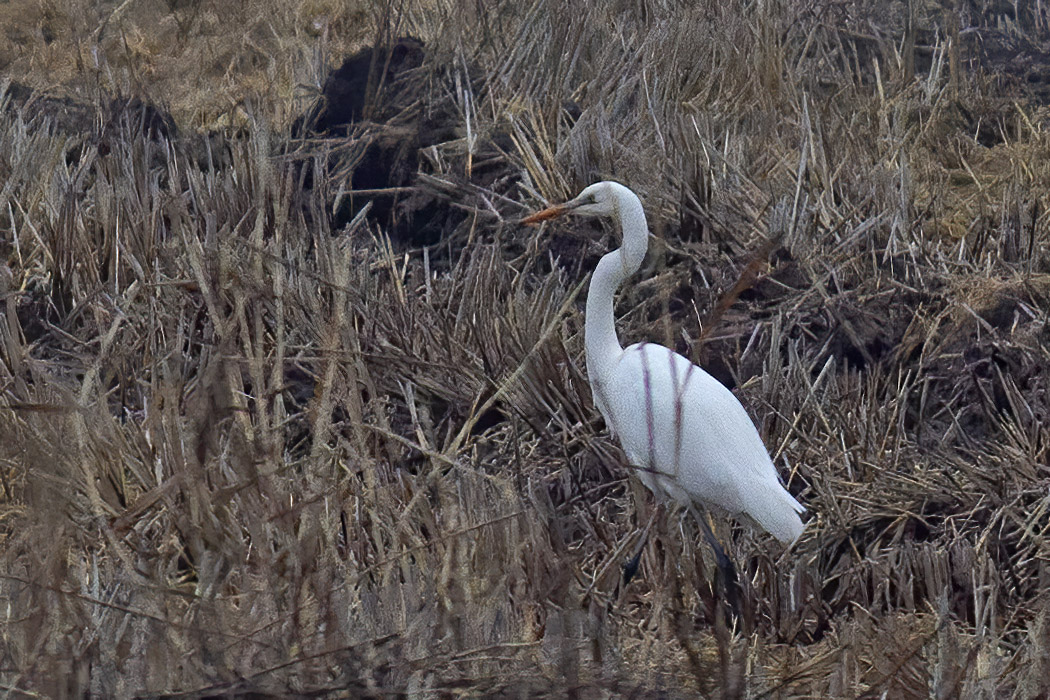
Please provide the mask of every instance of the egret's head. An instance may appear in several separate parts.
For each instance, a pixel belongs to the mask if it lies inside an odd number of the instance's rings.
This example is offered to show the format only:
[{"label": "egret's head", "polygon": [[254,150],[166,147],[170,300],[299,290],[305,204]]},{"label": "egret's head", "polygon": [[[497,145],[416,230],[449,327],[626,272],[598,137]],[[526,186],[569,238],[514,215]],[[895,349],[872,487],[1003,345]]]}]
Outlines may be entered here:
[{"label": "egret's head", "polygon": [[613,188],[615,183],[607,182],[598,182],[587,187],[576,197],[563,205],[572,213],[587,216],[613,216],[616,212],[616,198]]},{"label": "egret's head", "polygon": [[587,216],[612,216],[616,214],[618,205],[617,188],[625,189],[622,185],[608,181],[603,181],[588,186],[576,197],[563,204],[554,206],[534,214],[524,219],[522,223],[531,224],[568,214],[575,214]]}]

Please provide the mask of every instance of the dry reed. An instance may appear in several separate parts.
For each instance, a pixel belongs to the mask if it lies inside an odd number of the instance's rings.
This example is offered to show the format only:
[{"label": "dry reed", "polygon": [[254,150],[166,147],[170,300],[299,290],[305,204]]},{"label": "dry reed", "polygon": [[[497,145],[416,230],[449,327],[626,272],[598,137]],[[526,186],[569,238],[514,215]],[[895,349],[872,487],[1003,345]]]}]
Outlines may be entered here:
[{"label": "dry reed", "polygon": [[[207,137],[158,133],[141,105],[8,97],[0,116],[0,627],[0,687],[12,697],[388,696],[759,697],[1044,697],[1050,694],[1050,257],[1047,110],[975,43],[947,44],[948,23],[965,19],[990,47],[1005,19],[911,2],[912,18],[834,2],[588,3],[584,10],[533,2],[377,4],[366,12],[377,37],[410,31],[426,42],[426,61],[408,76],[413,102],[341,140],[291,138],[289,116],[304,107],[280,80],[262,88],[254,55],[280,78],[320,74],[338,40],[298,22],[318,14],[343,27],[351,13],[305,3],[275,17],[271,36],[251,22],[223,65],[254,77],[238,86],[235,129]],[[727,629],[714,591],[712,562],[693,524],[672,509],[660,511],[637,578],[624,587],[619,571],[653,508],[594,411],[582,363],[582,282],[615,237],[585,224],[531,231],[514,223],[527,210],[608,176],[640,192],[658,241],[642,274],[619,295],[621,338],[659,340],[700,361],[747,404],[790,488],[810,509],[806,534],[789,552],[743,525],[717,523],[745,583],[745,615]],[[348,193],[348,173],[369,146],[441,123],[441,137],[420,147],[417,171],[403,190],[356,195],[353,221],[333,228],[332,205]],[[134,76],[131,45],[178,61],[180,49],[153,45],[132,18],[108,17],[139,43],[107,44],[113,31],[58,40],[98,45],[110,68],[78,74],[120,92]],[[215,21],[203,3],[171,5],[188,47]],[[420,244],[405,228],[415,211],[441,212],[437,240]],[[1046,41],[1045,16],[1006,17],[1017,42]],[[186,91],[175,97],[183,123],[213,121]],[[384,218],[358,205],[391,197]],[[20,66],[28,73],[56,59],[46,52]]]}]

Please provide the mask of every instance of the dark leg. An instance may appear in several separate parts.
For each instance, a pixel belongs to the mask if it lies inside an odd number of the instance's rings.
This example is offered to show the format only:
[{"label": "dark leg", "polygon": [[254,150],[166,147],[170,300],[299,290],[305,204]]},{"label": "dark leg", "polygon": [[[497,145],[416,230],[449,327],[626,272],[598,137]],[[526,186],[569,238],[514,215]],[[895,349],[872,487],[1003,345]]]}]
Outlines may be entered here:
[{"label": "dark leg", "polygon": [[648,539],[648,535],[656,515],[659,510],[659,506],[654,508],[647,524],[643,531],[634,553],[623,565],[623,583],[626,587],[636,574],[639,566],[641,556]]},{"label": "dark leg", "polygon": [[742,610],[740,606],[741,592],[740,584],[735,566],[715,536],[707,522],[697,511],[694,506],[690,505],[689,509],[700,526],[704,537],[712,548],[715,557],[718,573],[716,580],[725,594],[726,600],[735,619],[740,619]]}]

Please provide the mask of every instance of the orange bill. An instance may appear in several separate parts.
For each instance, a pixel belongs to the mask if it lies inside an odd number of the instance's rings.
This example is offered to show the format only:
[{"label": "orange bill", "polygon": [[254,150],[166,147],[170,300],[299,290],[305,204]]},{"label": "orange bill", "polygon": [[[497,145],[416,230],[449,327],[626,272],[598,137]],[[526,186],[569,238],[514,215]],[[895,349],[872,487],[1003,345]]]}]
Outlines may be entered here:
[{"label": "orange bill", "polygon": [[533,214],[523,219],[521,223],[526,224],[536,224],[562,215],[567,211],[566,207],[562,205],[558,205],[543,210]]}]

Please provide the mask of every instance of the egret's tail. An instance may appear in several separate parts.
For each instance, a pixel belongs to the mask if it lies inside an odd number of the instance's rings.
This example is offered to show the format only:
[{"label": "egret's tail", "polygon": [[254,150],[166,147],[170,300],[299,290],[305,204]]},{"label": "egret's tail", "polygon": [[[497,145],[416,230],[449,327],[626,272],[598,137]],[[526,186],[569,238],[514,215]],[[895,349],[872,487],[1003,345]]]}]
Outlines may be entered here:
[{"label": "egret's tail", "polygon": [[803,530],[804,526],[799,516],[806,509],[778,483],[768,485],[764,484],[760,487],[764,492],[761,498],[756,499],[756,503],[747,513],[769,533],[785,544],[791,544],[799,537]]}]

